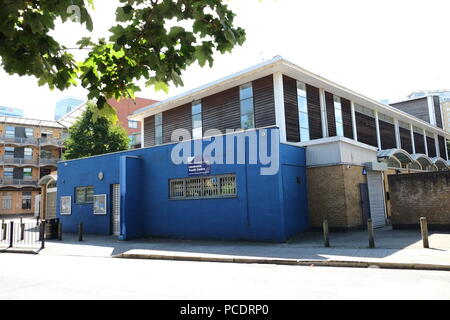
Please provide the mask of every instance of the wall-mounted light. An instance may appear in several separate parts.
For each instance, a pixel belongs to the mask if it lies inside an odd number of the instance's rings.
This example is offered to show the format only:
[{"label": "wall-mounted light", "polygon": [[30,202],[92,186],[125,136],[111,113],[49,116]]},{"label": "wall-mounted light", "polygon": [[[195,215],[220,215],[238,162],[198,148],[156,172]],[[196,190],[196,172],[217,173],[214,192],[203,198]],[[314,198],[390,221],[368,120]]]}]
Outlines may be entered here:
[{"label": "wall-mounted light", "polygon": [[101,182],[104,178],[104,174],[102,171],[98,173],[98,178]]}]

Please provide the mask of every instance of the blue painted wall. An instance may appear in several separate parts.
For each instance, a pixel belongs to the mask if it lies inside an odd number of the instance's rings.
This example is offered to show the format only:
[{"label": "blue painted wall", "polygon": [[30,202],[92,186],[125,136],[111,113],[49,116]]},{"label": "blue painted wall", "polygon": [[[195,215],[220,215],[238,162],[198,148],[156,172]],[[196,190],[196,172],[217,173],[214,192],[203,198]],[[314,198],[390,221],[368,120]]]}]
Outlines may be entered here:
[{"label": "blue painted wall", "polygon": [[[184,178],[188,177],[188,169],[186,164],[176,165],[171,160],[171,155],[174,145],[167,145],[59,163],[58,168],[58,199],[62,196],[72,196],[72,216],[60,216],[64,232],[76,232],[78,223],[83,221],[85,233],[107,235],[112,233],[111,212],[111,185],[121,183],[121,205],[122,239],[132,239],[146,236],[191,239],[249,240],[284,242],[289,236],[308,229],[308,218],[306,194],[306,182],[305,149],[278,143],[280,155],[280,170],[276,175],[265,176],[260,174],[262,165],[249,163],[249,152],[245,154],[245,162],[241,164],[212,164],[211,175],[236,174],[238,197],[222,199],[192,200],[169,200],[169,179]],[[75,186],[94,186],[95,194],[108,194],[108,216],[93,216],[92,205],[75,205]],[[238,152],[236,144],[228,154],[233,153],[236,161]],[[104,172],[104,179],[99,181],[98,172]],[[203,143],[203,150],[211,143],[205,139]],[[267,138],[271,138],[275,128],[268,131]],[[232,139],[245,135],[241,133],[228,137]],[[216,156],[226,155],[221,151],[216,151]],[[200,142],[188,142],[192,146]],[[300,185],[297,178],[300,177]]]}]

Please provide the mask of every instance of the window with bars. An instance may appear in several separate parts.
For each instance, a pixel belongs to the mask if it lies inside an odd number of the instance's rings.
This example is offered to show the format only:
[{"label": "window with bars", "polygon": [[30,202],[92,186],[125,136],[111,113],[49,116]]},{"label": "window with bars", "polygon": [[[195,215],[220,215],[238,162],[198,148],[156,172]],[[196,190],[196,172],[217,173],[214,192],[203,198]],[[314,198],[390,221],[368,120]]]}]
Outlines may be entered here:
[{"label": "window with bars", "polygon": [[170,194],[170,199],[199,199],[222,198],[233,197],[237,196],[236,175],[221,175],[219,176],[212,176],[169,180]]},{"label": "window with bars", "polygon": [[74,201],[78,204],[91,203],[93,203],[94,187],[90,186],[86,187],[76,187],[75,190],[76,201]]}]

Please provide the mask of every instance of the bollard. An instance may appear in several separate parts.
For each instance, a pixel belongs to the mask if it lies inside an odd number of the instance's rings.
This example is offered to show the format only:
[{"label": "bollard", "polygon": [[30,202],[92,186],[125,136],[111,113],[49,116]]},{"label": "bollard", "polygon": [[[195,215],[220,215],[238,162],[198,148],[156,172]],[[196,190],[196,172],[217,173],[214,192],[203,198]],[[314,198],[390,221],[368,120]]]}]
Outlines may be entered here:
[{"label": "bollard", "polygon": [[427,223],[427,218],[423,217],[420,218],[421,233],[422,237],[423,245],[424,248],[429,248],[428,230]]},{"label": "bollard", "polygon": [[369,247],[371,248],[375,248],[374,233],[373,227],[373,223],[372,219],[368,219],[367,224],[368,233],[369,243]]},{"label": "bollard", "polygon": [[62,223],[60,222],[58,222],[58,240],[61,241],[62,239]]},{"label": "bollard", "polygon": [[83,241],[83,223],[79,223],[78,234],[78,241],[81,241],[79,242]]},{"label": "bollard", "polygon": [[41,246],[41,250],[45,248],[45,220],[43,220],[42,222],[41,220],[40,229],[40,236]]},{"label": "bollard", "polygon": [[9,247],[11,248],[13,247],[14,239],[14,223],[12,220],[10,223],[10,240]]},{"label": "bollard", "polygon": [[323,223],[323,227],[324,245],[326,247],[330,247],[329,234],[329,230],[328,221],[326,220],[325,219]]},{"label": "bollard", "polygon": [[36,219],[36,226],[40,225],[39,224],[39,216],[37,216]]},{"label": "bollard", "polygon": [[21,228],[21,233],[20,240],[23,241],[24,241],[25,229],[25,224],[23,223],[22,222],[20,226]]},{"label": "bollard", "polygon": [[3,219],[2,222],[2,240],[5,241],[6,241],[7,237],[7,229],[6,225],[7,227],[6,222],[5,224]]}]

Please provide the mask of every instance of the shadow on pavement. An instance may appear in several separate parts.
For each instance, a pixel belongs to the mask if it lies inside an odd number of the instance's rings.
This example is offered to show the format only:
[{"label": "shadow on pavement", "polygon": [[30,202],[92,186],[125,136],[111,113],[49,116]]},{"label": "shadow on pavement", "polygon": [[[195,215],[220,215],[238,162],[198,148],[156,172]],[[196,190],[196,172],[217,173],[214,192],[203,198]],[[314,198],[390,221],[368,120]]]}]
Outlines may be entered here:
[{"label": "shadow on pavement", "polygon": [[[250,257],[260,257],[286,259],[329,260],[331,255],[350,258],[370,258],[379,259],[391,256],[404,249],[421,249],[422,245],[420,231],[394,230],[390,227],[375,230],[376,249],[369,249],[366,231],[359,231],[344,233],[330,233],[331,248],[324,248],[322,234],[313,232],[304,233],[293,238],[287,243],[267,243],[236,241],[214,241],[149,238],[127,241],[119,241],[116,237],[108,236],[102,236],[86,235],[83,242],[77,242],[77,235],[69,234],[64,234],[63,241],[47,241],[47,248],[51,251],[61,254],[72,255],[113,256],[125,253],[131,250],[148,250],[154,253],[159,252],[185,254],[220,255]],[[450,248],[450,233],[430,233],[430,245],[434,250],[446,252]]]}]

